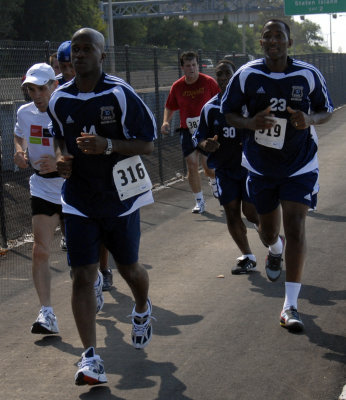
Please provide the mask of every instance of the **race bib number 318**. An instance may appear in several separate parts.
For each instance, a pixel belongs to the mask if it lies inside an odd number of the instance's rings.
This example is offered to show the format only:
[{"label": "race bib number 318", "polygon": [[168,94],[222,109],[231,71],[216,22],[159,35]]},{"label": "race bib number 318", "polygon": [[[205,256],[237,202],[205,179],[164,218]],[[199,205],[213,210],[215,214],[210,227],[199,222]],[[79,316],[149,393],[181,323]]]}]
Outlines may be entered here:
[{"label": "race bib number 318", "polygon": [[113,177],[115,185],[119,195],[120,200],[125,200],[145,192],[152,188],[152,184],[150,178],[142,161],[140,156],[134,156],[123,160],[117,163],[113,168]]}]

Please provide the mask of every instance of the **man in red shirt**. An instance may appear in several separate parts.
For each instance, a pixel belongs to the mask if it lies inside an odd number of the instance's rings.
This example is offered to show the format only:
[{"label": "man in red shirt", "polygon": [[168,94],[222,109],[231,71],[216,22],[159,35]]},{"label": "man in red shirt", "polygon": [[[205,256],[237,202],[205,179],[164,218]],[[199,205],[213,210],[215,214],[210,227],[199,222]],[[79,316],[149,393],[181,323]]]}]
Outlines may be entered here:
[{"label": "man in red shirt", "polygon": [[207,156],[197,149],[192,140],[192,136],[199,123],[200,112],[205,103],[217,94],[220,90],[215,80],[209,76],[199,72],[198,61],[198,55],[194,52],[190,51],[182,53],[180,60],[181,66],[184,76],[173,83],[165,105],[163,121],[161,129],[161,134],[168,134],[170,129],[170,122],[175,111],[180,110],[180,127],[179,129],[183,153],[186,161],[188,173],[188,180],[196,201],[196,205],[192,210],[193,213],[203,213],[205,209],[205,202],[201,186],[200,176],[198,171],[200,155],[203,168],[206,176],[208,176],[212,187],[214,196],[218,197],[214,170],[208,168],[206,162]]}]

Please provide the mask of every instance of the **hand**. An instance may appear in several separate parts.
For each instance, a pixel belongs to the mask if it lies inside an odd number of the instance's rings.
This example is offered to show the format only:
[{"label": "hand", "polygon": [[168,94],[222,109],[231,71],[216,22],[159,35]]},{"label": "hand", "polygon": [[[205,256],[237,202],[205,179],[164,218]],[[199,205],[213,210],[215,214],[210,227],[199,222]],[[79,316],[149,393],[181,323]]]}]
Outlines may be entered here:
[{"label": "hand", "polygon": [[50,155],[42,155],[39,160],[35,161],[33,165],[37,167],[36,169],[40,171],[40,174],[45,174],[57,171],[56,158]]},{"label": "hand", "polygon": [[200,143],[200,147],[207,152],[215,152],[220,147],[220,143],[218,141],[218,135],[216,135],[212,138],[208,138]]},{"label": "hand", "polygon": [[72,175],[72,166],[73,158],[75,158],[71,155],[64,155],[66,156],[61,156],[61,158],[56,162],[57,170],[59,174],[62,178],[67,179]]},{"label": "hand", "polygon": [[88,155],[103,154],[107,146],[107,141],[104,137],[81,132],[81,137],[76,138],[76,142],[78,147],[84,154]]},{"label": "hand", "polygon": [[22,151],[17,151],[14,155],[14,162],[18,167],[23,169],[27,168],[29,164],[28,159],[26,152]]},{"label": "hand", "polygon": [[299,130],[308,128],[311,124],[311,120],[309,116],[302,111],[300,110],[295,110],[288,106],[287,111],[291,114],[290,121],[290,122],[295,129]]},{"label": "hand", "polygon": [[249,119],[247,129],[258,130],[268,129],[272,128],[275,124],[276,120],[274,115],[270,113],[272,107],[268,106],[265,110],[258,112],[254,117]]},{"label": "hand", "polygon": [[164,122],[161,127],[161,133],[164,134],[169,134],[170,130],[170,126],[169,122]]}]

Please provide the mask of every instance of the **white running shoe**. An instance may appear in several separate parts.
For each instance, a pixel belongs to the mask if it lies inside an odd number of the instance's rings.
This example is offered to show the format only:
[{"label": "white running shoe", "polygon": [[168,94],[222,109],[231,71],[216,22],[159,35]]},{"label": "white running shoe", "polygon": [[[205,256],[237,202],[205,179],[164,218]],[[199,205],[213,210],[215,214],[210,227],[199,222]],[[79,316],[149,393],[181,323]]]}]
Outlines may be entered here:
[{"label": "white running shoe", "polygon": [[152,333],[153,333],[151,321],[152,319],[156,320],[156,318],[151,315],[152,309],[152,305],[150,300],[148,297],[147,303],[148,307],[147,311],[144,316],[140,316],[136,313],[135,309],[135,305],[132,312],[128,317],[132,317],[132,323],[133,325],[131,337],[132,337],[132,344],[136,349],[140,349],[146,347],[150,342],[152,338]]},{"label": "white running shoe", "polygon": [[98,277],[94,284],[94,289],[97,303],[96,314],[103,308],[104,302],[104,297],[102,292],[103,282],[103,277],[102,273],[98,270]]},{"label": "white running shoe", "polygon": [[79,368],[75,375],[75,385],[93,385],[107,383],[107,380],[104,368],[103,361],[100,356],[95,354],[95,351],[93,347],[89,347],[82,355],[81,362],[77,363]]},{"label": "white running shoe", "polygon": [[45,308],[42,307],[36,320],[32,326],[31,331],[31,333],[36,334],[55,334],[59,333],[59,331],[57,323],[57,319],[54,313],[49,311]]},{"label": "white running shoe", "polygon": [[195,207],[192,209],[192,213],[201,214],[205,211],[205,201],[202,199],[198,199],[197,198]]},{"label": "white running shoe", "polygon": [[209,185],[211,186],[211,190],[214,197],[215,198],[219,198],[219,194],[216,180],[215,178],[209,178]]}]

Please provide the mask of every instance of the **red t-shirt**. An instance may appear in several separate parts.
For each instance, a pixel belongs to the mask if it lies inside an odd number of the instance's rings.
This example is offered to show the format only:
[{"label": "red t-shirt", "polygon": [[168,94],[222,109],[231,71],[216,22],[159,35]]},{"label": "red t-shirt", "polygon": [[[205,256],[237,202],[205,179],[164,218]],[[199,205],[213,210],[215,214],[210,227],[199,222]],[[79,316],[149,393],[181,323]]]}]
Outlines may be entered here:
[{"label": "red t-shirt", "polygon": [[183,128],[187,128],[186,118],[190,118],[199,117],[202,108],[206,102],[220,92],[220,89],[216,81],[211,77],[202,73],[199,73],[199,78],[194,84],[187,84],[185,81],[185,76],[182,77],[175,82],[173,84],[166,102],[166,108],[173,111],[180,110],[180,126]]}]

